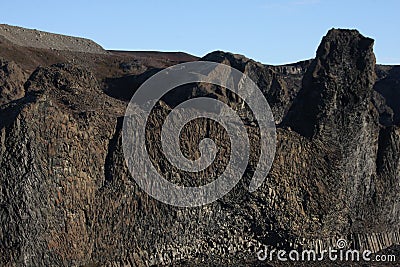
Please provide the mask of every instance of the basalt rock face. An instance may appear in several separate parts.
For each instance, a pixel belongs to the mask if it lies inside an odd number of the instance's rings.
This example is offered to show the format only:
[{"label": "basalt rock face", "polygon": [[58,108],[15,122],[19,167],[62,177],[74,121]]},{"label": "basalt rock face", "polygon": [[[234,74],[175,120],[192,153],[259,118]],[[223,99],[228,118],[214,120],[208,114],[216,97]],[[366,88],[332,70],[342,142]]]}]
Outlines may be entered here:
[{"label": "basalt rock face", "polygon": [[[268,177],[257,191],[250,193],[246,189],[258,159],[257,146],[259,131],[251,120],[242,120],[252,141],[248,170],[239,184],[223,198],[208,205],[195,208],[178,208],[164,204],[148,196],[137,184],[127,169],[123,155],[121,133],[127,102],[141,83],[153,74],[170,65],[170,61],[114,52],[78,56],[75,51],[60,51],[56,58],[53,51],[29,49],[7,45],[0,53],[8,61],[1,61],[0,80],[0,265],[43,266],[138,266],[159,265],[182,266],[238,266],[258,265],[256,252],[265,245],[275,248],[304,248],[309,246],[318,249],[334,246],[337,239],[346,238],[352,247],[378,251],[400,243],[400,202],[400,134],[397,103],[399,78],[396,66],[376,66],[372,49],[373,41],[360,35],[357,31],[332,30],[323,38],[315,59],[284,66],[264,65],[241,56],[219,51],[211,53],[200,59],[229,65],[245,73],[257,84],[270,104],[277,124],[277,145],[274,163]],[[223,89],[201,84],[193,84],[168,97],[156,107],[149,121],[149,153],[157,170],[173,182],[194,185],[198,178],[214,177],[224,169],[230,149],[224,129],[216,123],[206,120],[190,123],[181,132],[181,152],[189,158],[199,157],[198,142],[205,137],[216,139],[219,149],[213,164],[199,175],[179,172],[164,159],[159,138],[164,118],[178,102],[194,96],[210,96],[234,106],[242,100]],[[35,60],[26,63],[20,55],[30,52]],[[136,120],[144,120],[143,112],[138,109],[134,115]],[[43,66],[31,70],[36,60]],[[134,62],[134,68],[125,67],[126,62]],[[147,150],[143,147],[136,155],[144,155]]]},{"label": "basalt rock face", "polygon": [[400,124],[400,100],[398,94],[400,91],[400,82],[399,78],[400,74],[400,70],[399,66],[386,66],[376,65],[377,80],[374,87],[374,88],[379,94],[383,96],[384,100],[384,120],[383,124],[389,125],[393,124],[398,125]]},{"label": "basalt rock face", "polygon": [[24,95],[24,90],[23,85],[26,80],[28,75],[15,63],[6,61],[0,58],[0,105],[4,104],[9,102],[23,97]]},{"label": "basalt rock face", "polygon": [[371,101],[375,79],[375,58],[372,50],[373,40],[363,37],[356,31],[341,31],[331,30],[323,39],[318,49],[316,57],[304,77],[302,88],[283,125],[289,127],[314,142],[321,143],[327,149],[326,154],[336,154],[335,164],[331,165],[330,177],[319,177],[331,184],[329,189],[337,195],[337,206],[332,208],[332,212],[337,212],[338,221],[335,226],[343,222],[343,227],[358,227],[359,220],[366,217],[368,210],[365,205],[369,205],[375,190],[376,164],[379,130],[378,119],[379,115]]},{"label": "basalt rock face", "polygon": [[[323,39],[317,51],[316,57],[304,77],[302,90],[296,100],[296,104],[291,108],[291,114],[287,118],[285,123],[304,136],[311,138],[327,136],[336,144],[341,142],[334,132],[346,132],[352,135],[348,130],[353,126],[353,122],[344,118],[354,115],[364,115],[356,113],[365,113],[369,108],[368,104],[370,100],[375,79],[375,58],[372,50],[373,40],[362,36],[356,31],[342,31],[331,30]],[[347,141],[352,139],[345,138]]]}]

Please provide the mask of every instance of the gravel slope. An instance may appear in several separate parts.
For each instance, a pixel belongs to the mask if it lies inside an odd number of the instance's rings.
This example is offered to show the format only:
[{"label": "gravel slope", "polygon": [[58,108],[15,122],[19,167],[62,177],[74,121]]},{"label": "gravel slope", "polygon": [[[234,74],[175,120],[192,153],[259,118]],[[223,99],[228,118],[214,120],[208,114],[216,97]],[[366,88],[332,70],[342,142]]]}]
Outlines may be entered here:
[{"label": "gravel slope", "polygon": [[94,53],[98,53],[102,54],[107,53],[100,45],[91,40],[83,38],[69,36],[45,32],[31,29],[27,29],[23,28],[4,24],[0,24],[0,35],[14,44],[25,47],[44,48],[44,49],[63,50],[81,52]]}]

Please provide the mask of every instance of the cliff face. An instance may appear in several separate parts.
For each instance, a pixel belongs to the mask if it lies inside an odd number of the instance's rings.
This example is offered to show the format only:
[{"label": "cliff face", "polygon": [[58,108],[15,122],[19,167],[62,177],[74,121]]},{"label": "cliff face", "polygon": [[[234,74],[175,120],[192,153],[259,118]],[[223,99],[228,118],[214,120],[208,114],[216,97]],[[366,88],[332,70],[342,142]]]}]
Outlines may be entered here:
[{"label": "cliff face", "polygon": [[323,39],[318,49],[316,57],[304,77],[302,89],[283,124],[311,140],[322,144],[328,149],[327,153],[333,153],[337,155],[334,166],[330,165],[331,169],[330,173],[331,177],[326,182],[331,184],[329,188],[334,191],[337,196],[339,214],[337,219],[352,227],[358,227],[359,220],[366,217],[369,210],[366,206],[371,205],[371,197],[375,193],[376,167],[379,130],[378,119],[379,115],[371,101],[375,79],[375,58],[372,51],[373,40],[363,37],[356,31],[341,31],[331,30]]},{"label": "cliff face", "polygon": [[[121,145],[121,128],[127,102],[141,83],[159,70],[175,63],[158,56],[111,52],[95,53],[22,47],[0,39],[0,98],[0,254],[1,265],[112,265],[116,266],[177,265],[219,265],[254,264],[257,260],[256,252],[263,244],[278,248],[325,247],[340,238],[347,238],[353,247],[378,251],[400,242],[400,141],[398,91],[399,77],[396,66],[376,66],[372,49],[373,41],[354,31],[332,29],[323,39],[313,60],[285,66],[267,66],[241,56],[219,51],[211,53],[200,59],[229,65],[247,74],[260,88],[270,104],[277,124],[277,150],[273,166],[266,180],[256,192],[250,194],[245,188],[257,160],[257,126],[246,120],[246,128],[252,140],[250,163],[242,181],[225,197],[211,204],[195,208],[178,208],[156,201],[139,188],[126,168]],[[179,172],[165,162],[159,140],[163,118],[175,104],[192,96],[207,95],[234,105],[241,100],[222,89],[195,83],[182,88],[181,92],[167,96],[151,117],[152,131],[148,133],[150,155],[159,171],[169,177]],[[196,124],[189,124],[182,133],[181,145],[184,155],[196,158],[198,141],[206,135],[220,140],[221,150],[212,167],[201,174],[181,174],[178,183],[192,183],[198,178],[218,174],[226,163],[225,153],[230,151],[224,130],[216,123],[204,120]],[[197,59],[176,55],[176,61]]]}]

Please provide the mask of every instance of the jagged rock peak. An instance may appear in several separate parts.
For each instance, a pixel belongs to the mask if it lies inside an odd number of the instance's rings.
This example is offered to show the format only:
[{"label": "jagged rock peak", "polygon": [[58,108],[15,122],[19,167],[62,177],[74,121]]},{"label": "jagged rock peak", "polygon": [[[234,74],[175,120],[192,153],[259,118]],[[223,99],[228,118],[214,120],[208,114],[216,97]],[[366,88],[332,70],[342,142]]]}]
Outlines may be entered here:
[{"label": "jagged rock peak", "polygon": [[361,71],[367,70],[373,72],[371,67],[375,67],[375,57],[373,53],[373,48],[374,40],[360,34],[357,30],[337,29],[331,29],[323,38],[319,46],[315,57],[322,63],[330,64],[334,63],[338,64],[338,69],[351,66],[356,68]]},{"label": "jagged rock peak", "polygon": [[373,39],[362,36],[358,31],[354,30],[331,29],[322,40],[316,53],[316,57],[307,71],[303,79],[302,88],[297,99],[284,123],[290,126],[301,134],[307,137],[314,137],[317,135],[324,135],[324,129],[335,129],[342,131],[348,128],[354,128],[355,124],[362,123],[351,118],[356,117],[361,118],[359,114],[365,114],[369,108],[369,104],[372,93],[375,80],[375,57],[373,51]]}]

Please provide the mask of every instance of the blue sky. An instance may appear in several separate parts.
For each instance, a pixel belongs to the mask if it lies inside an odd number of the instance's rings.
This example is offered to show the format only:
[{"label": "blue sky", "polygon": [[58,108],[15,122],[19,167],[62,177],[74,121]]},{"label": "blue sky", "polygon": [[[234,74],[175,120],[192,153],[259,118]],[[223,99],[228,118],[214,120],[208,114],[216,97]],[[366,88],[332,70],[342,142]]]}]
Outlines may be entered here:
[{"label": "blue sky", "polygon": [[393,64],[400,64],[400,1],[392,0],[383,1],[373,0],[355,1],[295,0],[213,1],[206,0],[200,1],[181,0],[175,1],[148,0],[143,1],[99,1],[16,1],[4,1],[1,5],[0,23],[4,23],[47,31],[91,38],[107,49],[175,51],[183,51],[199,56],[215,50],[222,50],[242,54],[261,62],[271,64],[281,64],[312,58],[321,39],[330,28],[356,28],[363,34],[375,39],[375,51],[378,63]]}]

